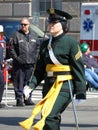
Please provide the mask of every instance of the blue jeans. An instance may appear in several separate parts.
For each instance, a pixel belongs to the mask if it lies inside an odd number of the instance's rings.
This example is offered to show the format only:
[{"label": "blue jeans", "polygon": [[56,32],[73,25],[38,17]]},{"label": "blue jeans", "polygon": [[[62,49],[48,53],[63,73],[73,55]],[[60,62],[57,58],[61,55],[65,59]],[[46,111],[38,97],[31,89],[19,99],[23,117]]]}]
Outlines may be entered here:
[{"label": "blue jeans", "polygon": [[98,68],[94,68],[94,72],[98,74]]},{"label": "blue jeans", "polygon": [[85,71],[85,77],[88,82],[93,86],[91,87],[98,88],[98,75],[90,69],[88,68],[86,68]]}]

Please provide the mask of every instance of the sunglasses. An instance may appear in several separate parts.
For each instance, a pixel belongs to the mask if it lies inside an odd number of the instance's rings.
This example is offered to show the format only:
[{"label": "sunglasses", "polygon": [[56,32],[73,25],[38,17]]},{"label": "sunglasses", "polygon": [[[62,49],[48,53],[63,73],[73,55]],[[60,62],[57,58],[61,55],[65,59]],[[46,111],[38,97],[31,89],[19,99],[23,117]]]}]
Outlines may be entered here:
[{"label": "sunglasses", "polygon": [[21,23],[21,26],[27,26],[29,24],[25,24]]}]

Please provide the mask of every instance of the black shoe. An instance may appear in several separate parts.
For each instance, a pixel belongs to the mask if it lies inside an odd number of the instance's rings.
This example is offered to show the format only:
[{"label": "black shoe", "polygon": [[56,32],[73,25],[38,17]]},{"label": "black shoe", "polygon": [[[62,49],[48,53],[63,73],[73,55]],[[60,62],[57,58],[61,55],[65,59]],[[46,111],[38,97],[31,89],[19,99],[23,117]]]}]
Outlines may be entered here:
[{"label": "black shoe", "polygon": [[23,102],[21,101],[23,100],[17,100],[16,106],[24,106]]},{"label": "black shoe", "polygon": [[24,104],[27,105],[35,105],[33,101],[32,102],[31,98],[26,99],[28,100],[24,100]]}]

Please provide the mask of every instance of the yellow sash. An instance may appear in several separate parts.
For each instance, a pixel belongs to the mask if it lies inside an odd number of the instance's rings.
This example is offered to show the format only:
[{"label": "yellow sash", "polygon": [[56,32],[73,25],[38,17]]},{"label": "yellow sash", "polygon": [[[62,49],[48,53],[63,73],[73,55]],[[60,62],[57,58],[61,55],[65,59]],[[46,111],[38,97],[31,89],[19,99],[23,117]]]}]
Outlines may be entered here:
[{"label": "yellow sash", "polygon": [[[38,102],[40,103],[36,104],[32,112],[32,114],[29,118],[24,121],[18,123],[24,128],[26,129],[24,130],[30,130],[31,127],[33,123],[34,118],[35,118],[40,111],[42,113],[42,117],[34,126],[33,124],[33,129],[36,130],[42,130],[45,124],[45,120],[46,118],[50,113],[53,107],[57,97],[59,93],[63,83],[63,81],[67,80],[71,80],[72,79],[72,75],[58,75],[55,82],[54,83],[50,90],[44,98],[40,101]],[[57,71],[71,71],[71,70],[70,66],[66,65],[53,65],[49,64],[46,66],[46,70],[47,72],[50,71],[56,72]]]}]

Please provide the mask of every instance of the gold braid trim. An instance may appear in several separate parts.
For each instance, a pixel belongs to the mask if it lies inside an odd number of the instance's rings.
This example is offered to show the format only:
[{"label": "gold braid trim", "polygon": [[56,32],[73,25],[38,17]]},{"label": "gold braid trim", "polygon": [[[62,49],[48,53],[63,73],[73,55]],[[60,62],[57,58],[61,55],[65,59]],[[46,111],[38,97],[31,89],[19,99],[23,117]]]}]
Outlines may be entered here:
[{"label": "gold braid trim", "polygon": [[76,55],[75,56],[76,61],[77,60],[81,57],[82,57],[82,55],[79,45],[78,47],[78,51]]}]

